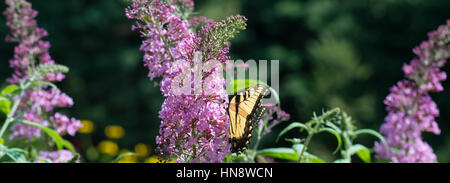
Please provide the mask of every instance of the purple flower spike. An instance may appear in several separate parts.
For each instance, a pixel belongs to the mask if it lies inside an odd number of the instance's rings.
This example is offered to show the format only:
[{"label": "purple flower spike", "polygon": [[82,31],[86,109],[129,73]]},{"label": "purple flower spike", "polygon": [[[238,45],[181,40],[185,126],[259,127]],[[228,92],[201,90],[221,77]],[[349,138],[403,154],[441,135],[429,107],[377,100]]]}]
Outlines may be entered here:
[{"label": "purple flower spike", "polygon": [[[161,78],[161,82],[155,82],[154,86],[160,86],[162,93],[166,98],[159,113],[161,120],[159,134],[156,138],[157,150],[162,160],[168,160],[175,158],[177,162],[222,162],[225,155],[229,153],[228,134],[228,117],[226,113],[226,107],[228,103],[228,98],[225,88],[225,79],[222,74],[222,65],[227,57],[229,44],[216,44],[224,47],[203,47],[206,43],[212,44],[210,31],[215,25],[212,20],[203,17],[187,20],[185,15],[193,10],[193,0],[175,0],[171,1],[151,0],[135,0],[125,11],[128,18],[138,21],[132,27],[133,31],[138,29],[143,40],[140,50],[144,52],[144,64],[149,70],[149,79]],[[206,24],[200,30],[199,36],[192,31],[202,24]],[[177,88],[180,83],[188,83],[182,88]]]},{"label": "purple flower spike", "polygon": [[[8,7],[4,13],[7,20],[6,25],[10,28],[11,32],[6,38],[6,42],[17,42],[18,44],[14,49],[14,55],[10,61],[10,67],[14,69],[14,73],[7,81],[11,84],[18,84],[20,80],[30,79],[30,75],[29,71],[35,71],[38,65],[56,64],[49,54],[50,42],[41,40],[48,35],[46,30],[39,28],[35,19],[39,12],[32,9],[32,4],[24,0],[5,0]],[[70,107],[74,104],[72,98],[63,93],[59,90],[46,86],[41,85],[35,86],[28,90],[23,97],[16,112],[17,114],[24,113],[21,119],[38,123],[42,125],[56,128],[59,133],[63,134],[68,133],[73,135],[81,126],[78,120],[72,119],[66,122],[60,118],[61,114],[57,113],[52,121],[45,116],[51,116],[55,107]],[[41,130],[32,126],[16,123],[11,128],[12,132],[9,139],[22,138],[26,138],[30,140],[34,137],[40,138]],[[66,76],[62,73],[47,73],[42,76],[43,80],[50,82],[57,82],[62,81]]]},{"label": "purple flower spike", "polygon": [[440,130],[435,118],[439,116],[439,111],[437,106],[430,96],[428,92],[442,92],[444,89],[441,83],[447,79],[447,74],[439,69],[446,63],[446,59],[450,56],[450,46],[448,45],[450,40],[450,20],[448,20],[446,25],[442,25],[436,30],[429,33],[429,40],[423,42],[417,47],[412,50],[417,57],[411,60],[410,64],[404,64],[402,68],[407,79],[400,81],[390,89],[390,93],[384,101],[388,114],[385,119],[386,122],[381,126],[380,132],[385,135],[388,149],[380,142],[375,142],[375,150],[377,157],[387,159],[395,163],[410,163],[419,162],[428,163],[435,162],[437,158],[430,145],[423,141],[421,133],[425,131],[440,135]]}]

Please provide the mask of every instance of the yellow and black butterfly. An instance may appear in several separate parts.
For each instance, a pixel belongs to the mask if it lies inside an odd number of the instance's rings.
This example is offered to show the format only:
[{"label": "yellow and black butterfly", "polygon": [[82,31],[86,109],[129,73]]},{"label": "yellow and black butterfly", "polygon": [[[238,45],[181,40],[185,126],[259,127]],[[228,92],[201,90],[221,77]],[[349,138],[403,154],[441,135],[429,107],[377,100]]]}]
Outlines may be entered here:
[{"label": "yellow and black butterfly", "polygon": [[261,101],[269,92],[268,88],[264,85],[258,84],[238,92],[231,97],[227,111],[229,116],[229,141],[231,145],[231,149],[232,153],[240,153],[247,149],[251,136],[254,124],[258,122],[265,111],[265,108],[262,106]]}]

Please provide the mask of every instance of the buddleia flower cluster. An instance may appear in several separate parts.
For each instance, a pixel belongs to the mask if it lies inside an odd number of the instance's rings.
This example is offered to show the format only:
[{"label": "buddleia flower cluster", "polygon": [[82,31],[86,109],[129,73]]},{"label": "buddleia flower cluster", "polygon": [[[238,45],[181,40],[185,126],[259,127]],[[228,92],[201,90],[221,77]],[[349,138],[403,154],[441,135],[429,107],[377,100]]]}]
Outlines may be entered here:
[{"label": "buddleia flower cluster", "polygon": [[[55,64],[49,53],[50,43],[41,39],[48,35],[47,31],[39,27],[35,19],[38,14],[38,11],[32,9],[32,4],[24,0],[5,0],[8,7],[4,13],[7,20],[6,25],[10,28],[11,32],[6,38],[7,42],[19,43],[14,49],[14,56],[9,62],[14,71],[11,78],[7,79],[8,83],[18,85],[26,80],[32,80],[46,82],[61,82],[65,77],[64,73],[68,71],[67,67]],[[70,107],[74,104],[72,98],[58,89],[47,85],[40,85],[36,86],[32,86],[22,97],[15,114],[22,114],[20,119],[34,122],[44,126],[54,128],[59,134],[63,135],[68,134],[73,136],[82,125],[80,121],[74,118],[70,118],[60,113],[54,112],[54,109],[58,107]],[[19,123],[15,123],[11,129],[10,139],[20,139],[24,138],[30,140],[41,137],[41,130],[35,127]],[[17,96],[14,100],[18,100]]]},{"label": "buddleia flower cluster", "polygon": [[58,151],[41,151],[38,159],[36,162],[40,163],[49,162],[68,162],[72,160],[73,159],[73,155],[71,151],[67,150],[62,150]]},{"label": "buddleia flower cluster", "polygon": [[237,33],[245,28],[245,17],[237,15],[219,22],[215,22],[205,17],[191,17],[194,4],[192,0],[135,0],[125,11],[128,18],[136,21],[131,30],[138,30],[143,40],[140,50],[144,52],[144,64],[149,70],[149,79],[161,78],[155,84],[160,86],[162,93],[166,98],[158,115],[161,119],[159,134],[155,139],[158,145],[157,152],[160,153],[161,160],[168,160],[175,157],[178,162],[222,162],[225,155],[229,153],[228,134],[228,117],[226,113],[226,107],[228,103],[228,98],[225,88],[225,80],[222,74],[224,65],[228,57],[230,43],[228,41]]},{"label": "buddleia flower cluster", "polygon": [[404,64],[403,69],[406,79],[400,81],[390,89],[390,93],[384,101],[388,114],[385,119],[386,122],[381,126],[380,132],[386,136],[386,141],[388,145],[387,150],[382,143],[377,142],[375,145],[375,150],[379,158],[387,159],[393,162],[409,163],[418,162],[435,162],[437,159],[430,145],[423,141],[422,136],[422,132],[430,132],[439,135],[441,133],[435,118],[439,116],[439,111],[436,104],[429,95],[430,92],[442,92],[444,88],[441,83],[446,80],[447,74],[439,69],[445,65],[447,57],[450,57],[450,20],[448,20],[446,25],[440,26],[437,30],[433,31],[428,34],[428,40],[423,42],[417,47],[413,49],[413,53],[417,56],[408,64]]}]

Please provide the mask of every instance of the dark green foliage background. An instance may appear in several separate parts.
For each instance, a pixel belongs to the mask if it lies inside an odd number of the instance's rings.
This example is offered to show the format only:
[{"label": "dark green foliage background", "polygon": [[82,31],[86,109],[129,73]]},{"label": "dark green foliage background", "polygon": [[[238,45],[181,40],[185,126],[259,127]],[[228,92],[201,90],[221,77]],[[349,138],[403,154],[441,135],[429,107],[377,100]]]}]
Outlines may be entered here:
[{"label": "dark green foliage background", "polygon": [[[404,77],[400,67],[414,57],[411,49],[427,38],[426,33],[435,29],[450,17],[450,1],[445,0],[247,0],[197,0],[196,9],[200,14],[219,20],[234,14],[242,14],[248,18],[248,29],[240,33],[232,42],[231,59],[280,60],[281,69],[280,84],[280,93],[283,109],[292,115],[291,120],[303,122],[310,119],[314,111],[318,112],[334,107],[340,107],[354,118],[358,127],[378,130],[386,114],[383,102],[391,86]],[[122,0],[48,0],[44,1],[32,0],[33,8],[39,10],[38,23],[50,33],[46,40],[51,42],[51,55],[56,62],[69,66],[71,70],[67,77],[59,86],[75,100],[75,106],[70,109],[63,109],[65,113],[80,119],[87,119],[95,122],[96,129],[92,137],[94,144],[106,138],[102,130],[108,124],[117,124],[125,127],[125,137],[117,141],[120,147],[130,149],[137,143],[146,143],[154,146],[160,122],[158,115],[163,99],[158,88],[147,77],[147,69],[143,67],[141,58],[143,54],[138,50],[141,40],[136,32],[130,30],[132,21],[126,19],[124,12],[127,2]],[[437,121],[443,133],[438,136],[424,133],[424,137],[434,149],[440,162],[450,162],[450,117],[448,113],[450,106],[449,82],[445,81],[444,86],[447,90],[439,94],[431,94],[442,112]],[[337,144],[331,135],[322,135],[313,139],[311,151],[326,160],[334,158],[330,154]],[[7,61],[12,57],[14,44],[1,42],[0,47],[0,77],[3,81],[12,73]],[[276,132],[287,124],[282,124],[264,140],[263,147],[283,146],[289,144],[282,142],[275,144],[274,139]],[[0,19],[0,33],[2,40],[9,31],[5,25],[5,19],[3,15]],[[372,148],[374,138],[362,138],[360,142]],[[72,139],[78,147],[78,136]],[[6,6],[2,2],[0,9],[4,10]],[[448,72],[448,65],[443,69]]]}]

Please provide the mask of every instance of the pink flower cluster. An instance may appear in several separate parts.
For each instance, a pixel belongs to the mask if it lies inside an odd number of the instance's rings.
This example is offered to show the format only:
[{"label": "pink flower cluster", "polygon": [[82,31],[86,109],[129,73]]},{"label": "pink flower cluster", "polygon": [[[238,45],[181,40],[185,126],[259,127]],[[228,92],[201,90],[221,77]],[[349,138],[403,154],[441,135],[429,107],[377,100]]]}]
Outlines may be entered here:
[{"label": "pink flower cluster", "polygon": [[[201,47],[211,38],[210,31],[215,25],[212,20],[203,17],[187,20],[183,17],[193,10],[193,0],[175,0],[170,3],[159,0],[135,0],[125,11],[128,18],[138,20],[132,29],[140,31],[140,35],[144,38],[141,49],[144,53],[144,62],[149,71],[149,76],[152,80],[157,77],[162,77],[161,82],[156,84],[161,86],[161,91],[166,98],[162,106],[159,116],[161,118],[160,135],[156,137],[156,142],[159,146],[157,150],[165,160],[175,157],[178,162],[222,162],[225,155],[229,153],[228,134],[228,117],[225,110],[228,103],[228,98],[225,88],[225,80],[222,74],[222,65],[227,57],[229,44],[218,48],[214,47]],[[182,82],[187,83],[187,92],[175,87]],[[204,25],[198,34],[194,34],[193,29],[200,25]],[[189,77],[198,74],[202,73],[201,77]],[[220,62],[208,62],[214,60]]]},{"label": "pink flower cluster", "polygon": [[[41,130],[38,128],[28,125],[21,124],[17,123],[18,124],[13,125],[11,129],[12,133],[9,137],[10,139],[19,138],[26,138],[30,141],[31,141],[33,137],[40,137],[41,135]],[[45,126],[49,126],[50,124],[47,120],[43,120],[35,113],[31,110],[27,110],[24,115],[21,119],[30,121],[35,122],[41,125]]]},{"label": "pink flower cluster", "polygon": [[73,156],[72,152],[68,150],[62,150],[58,151],[55,151],[51,152],[45,151],[41,151],[39,157],[36,162],[38,163],[42,163],[50,161],[52,163],[66,163],[72,160]]},{"label": "pink flower cluster", "polygon": [[[18,44],[14,50],[14,55],[10,62],[10,67],[14,69],[13,76],[6,81],[12,84],[17,84],[23,80],[30,79],[29,71],[34,69],[40,64],[52,64],[56,63],[52,59],[49,54],[50,43],[41,39],[49,34],[44,29],[39,28],[35,19],[38,13],[37,11],[32,9],[32,4],[24,0],[5,0],[8,7],[4,13],[7,19],[6,25],[10,28],[11,32],[6,38],[6,42],[17,42]],[[33,86],[25,95],[22,99],[16,114],[25,113],[21,119],[38,123],[42,125],[55,127],[60,134],[68,134],[73,135],[82,125],[80,121],[72,118],[69,121],[68,117],[58,113],[51,115],[55,107],[71,107],[74,101],[68,96],[57,89],[50,88],[49,86]],[[20,138],[27,138],[30,140],[34,137],[40,137],[40,132],[39,128],[17,123],[12,126],[12,133],[9,139]],[[48,73],[41,76],[45,81],[56,82],[63,80],[66,76],[61,73]]]},{"label": "pink flower cluster", "polygon": [[[10,28],[11,32],[6,38],[6,42],[17,42],[20,44],[15,47],[14,52],[15,52],[14,56],[10,61],[10,68],[16,69],[11,78],[7,79],[9,83],[17,84],[21,78],[27,77],[28,69],[34,65],[38,64],[37,62],[44,64],[54,64],[54,60],[52,60],[49,54],[50,43],[40,39],[48,35],[46,30],[38,27],[35,18],[39,13],[31,8],[31,3],[24,0],[5,0],[8,7],[4,13],[7,19],[6,25]],[[49,81],[60,81],[65,78],[63,74],[53,74],[52,76],[48,76]]]},{"label": "pink flower cluster", "polygon": [[429,40],[425,41],[419,46],[413,49],[417,57],[412,60],[409,64],[404,64],[403,69],[405,76],[408,80],[399,81],[396,86],[392,87],[389,94],[384,101],[388,114],[385,119],[386,123],[381,126],[380,132],[385,135],[388,149],[380,142],[375,142],[375,151],[378,157],[391,160],[393,162],[409,163],[418,162],[435,162],[437,159],[430,145],[423,141],[421,133],[425,131],[440,135],[440,130],[435,119],[440,114],[437,106],[430,96],[428,92],[439,92],[443,91],[443,87],[441,83],[446,79],[446,73],[439,69],[446,63],[446,59],[450,56],[450,20],[448,20],[446,25],[441,26],[435,31],[428,33]]},{"label": "pink flower cluster", "polygon": [[188,20],[181,20],[181,14],[176,14],[177,6],[167,4],[162,1],[156,0],[135,0],[130,7],[126,8],[126,16],[130,19],[137,19],[136,23],[132,26],[132,30],[139,30],[141,34],[141,37],[145,38],[141,45],[140,50],[144,52],[144,64],[149,70],[149,76],[151,80],[157,77],[165,77],[171,75],[172,64],[177,60],[186,60],[185,48],[189,42],[191,42],[194,35],[189,29]]}]

